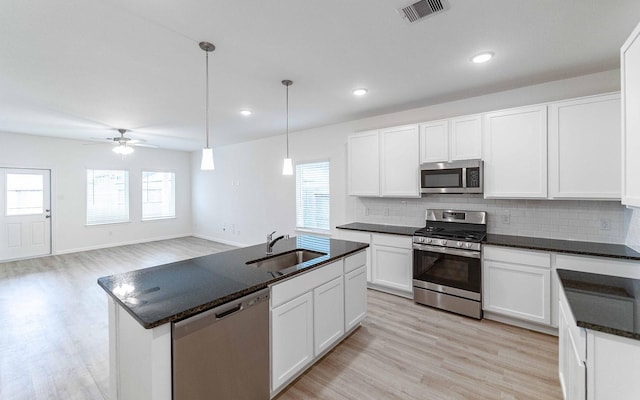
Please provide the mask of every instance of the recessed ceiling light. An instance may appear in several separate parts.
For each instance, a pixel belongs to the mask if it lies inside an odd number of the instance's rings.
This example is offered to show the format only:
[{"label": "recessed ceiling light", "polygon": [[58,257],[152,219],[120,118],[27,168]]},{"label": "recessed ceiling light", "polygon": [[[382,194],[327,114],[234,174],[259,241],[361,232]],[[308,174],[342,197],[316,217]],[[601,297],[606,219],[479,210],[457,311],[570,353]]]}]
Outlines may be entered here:
[{"label": "recessed ceiling light", "polygon": [[493,58],[494,54],[495,53],[489,52],[484,52],[486,53],[481,53],[473,57],[471,60],[474,63],[483,63],[488,61]]},{"label": "recessed ceiling light", "polygon": [[362,96],[368,93],[368,89],[364,88],[357,88],[352,91],[353,94],[357,96]]},{"label": "recessed ceiling light", "polygon": [[242,109],[241,111],[240,109],[240,114],[244,116],[250,116],[252,113],[252,111],[248,109]]}]

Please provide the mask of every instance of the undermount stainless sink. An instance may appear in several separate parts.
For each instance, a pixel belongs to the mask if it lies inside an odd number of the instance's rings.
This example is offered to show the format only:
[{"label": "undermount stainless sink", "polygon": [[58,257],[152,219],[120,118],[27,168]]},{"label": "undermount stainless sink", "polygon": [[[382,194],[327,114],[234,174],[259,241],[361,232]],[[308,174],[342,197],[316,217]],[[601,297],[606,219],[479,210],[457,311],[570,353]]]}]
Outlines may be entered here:
[{"label": "undermount stainless sink", "polygon": [[302,263],[326,255],[325,253],[302,249],[298,249],[263,259],[250,261],[246,263],[247,265],[261,269],[270,272],[276,272]]}]

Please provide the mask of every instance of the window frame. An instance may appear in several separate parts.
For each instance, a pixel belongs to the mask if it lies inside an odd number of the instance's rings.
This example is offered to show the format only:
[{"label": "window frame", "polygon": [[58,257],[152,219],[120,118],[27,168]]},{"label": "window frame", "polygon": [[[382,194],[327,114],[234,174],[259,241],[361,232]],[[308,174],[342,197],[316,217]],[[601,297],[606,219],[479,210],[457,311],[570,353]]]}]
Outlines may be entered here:
[{"label": "window frame", "polygon": [[[161,220],[169,219],[173,219],[177,218],[176,207],[176,172],[167,170],[155,170],[147,169],[141,171],[141,187],[141,192],[140,196],[141,204],[140,210],[141,214],[141,221],[143,222]],[[145,173],[153,173],[172,174],[172,189],[172,194],[171,192],[173,207],[173,215],[162,216],[152,217],[145,217],[144,206],[145,208],[145,203],[144,199],[145,193]]]},{"label": "window frame", "polygon": [[[295,207],[296,231],[314,233],[324,235],[331,235],[331,159],[315,159],[317,160],[312,160],[297,162],[295,164]],[[327,228],[310,227],[299,225],[299,208],[300,210],[299,201],[299,188],[298,184],[299,174],[298,168],[305,165],[309,165],[310,164],[327,164],[327,213],[326,217],[327,223]]]},{"label": "window frame", "polygon": [[[130,181],[130,171],[126,169],[100,168],[91,168],[87,167],[85,170],[85,177],[84,175],[85,183],[85,226],[90,227],[108,225],[129,223],[131,222]],[[100,171],[123,172],[125,173],[125,184],[126,192],[125,190],[126,208],[127,213],[126,215],[126,219],[114,219],[110,220],[108,219],[98,220],[94,222],[89,222],[89,195],[90,197],[89,188],[90,187],[89,180],[89,171]],[[95,179],[93,183],[95,189]]]}]

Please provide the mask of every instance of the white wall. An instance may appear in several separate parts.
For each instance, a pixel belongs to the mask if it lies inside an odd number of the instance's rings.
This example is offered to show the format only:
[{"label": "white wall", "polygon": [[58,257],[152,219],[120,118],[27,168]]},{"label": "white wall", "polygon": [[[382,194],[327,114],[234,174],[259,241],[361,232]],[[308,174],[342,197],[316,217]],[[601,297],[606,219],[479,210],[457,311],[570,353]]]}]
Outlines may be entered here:
[{"label": "white wall", "polygon": [[[295,233],[295,183],[293,177],[282,177],[281,165],[285,150],[284,135],[267,139],[214,148],[217,170],[212,172],[199,171],[200,154],[194,153],[192,166],[193,182],[194,235],[237,244],[251,244],[263,242],[265,235],[275,229],[282,233]],[[388,114],[297,132],[290,134],[290,153],[295,162],[331,159],[331,226],[361,220],[365,206],[363,199],[347,196],[346,179],[346,137],[355,132],[457,116],[615,91],[620,91],[619,69],[526,87],[425,107]],[[618,222],[618,210],[614,204],[613,216]],[[401,224],[403,219],[397,218],[388,222]],[[619,232],[615,232],[616,240],[620,240]],[[232,181],[240,184],[232,187]],[[575,206],[570,211],[579,211]],[[401,200],[390,200],[401,204]]]},{"label": "white wall", "polygon": [[[52,250],[54,254],[183,236],[191,235],[191,153],[136,147],[135,152],[123,159],[111,151],[111,145],[98,143],[18,134],[0,133],[0,167],[19,168],[35,168],[50,169],[52,173]],[[94,226],[85,226],[86,216],[86,168],[103,169],[124,169],[129,171],[130,189],[130,223]],[[141,174],[143,170],[176,172],[176,218],[141,222]]]}]

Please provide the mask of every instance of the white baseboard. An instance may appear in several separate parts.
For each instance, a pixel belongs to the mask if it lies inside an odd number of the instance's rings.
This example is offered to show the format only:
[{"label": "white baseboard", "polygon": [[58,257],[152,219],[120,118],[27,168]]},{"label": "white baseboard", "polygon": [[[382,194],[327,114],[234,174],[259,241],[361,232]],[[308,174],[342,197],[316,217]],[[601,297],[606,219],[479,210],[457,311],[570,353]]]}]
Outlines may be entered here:
[{"label": "white baseboard", "polygon": [[251,246],[248,244],[231,241],[225,239],[204,235],[194,233],[191,236],[207,240],[238,247],[244,247]]},{"label": "white baseboard", "polygon": [[115,247],[137,244],[144,243],[187,237],[194,236],[190,233],[182,233],[184,234],[171,235],[167,236],[139,239],[127,241],[112,243],[89,246],[77,248],[70,249],[58,250],[51,254],[60,255],[93,250]]}]

